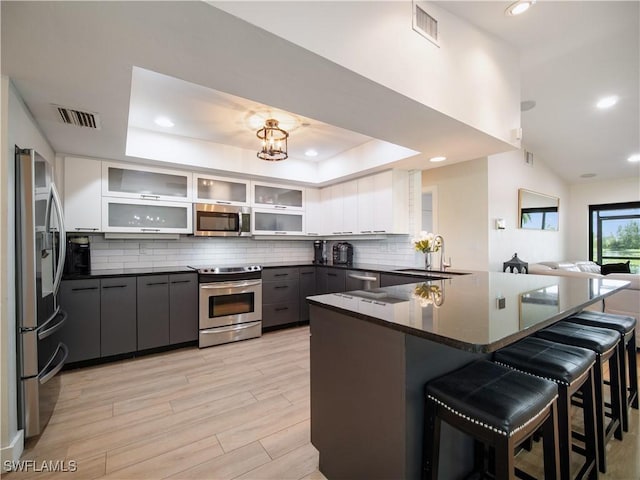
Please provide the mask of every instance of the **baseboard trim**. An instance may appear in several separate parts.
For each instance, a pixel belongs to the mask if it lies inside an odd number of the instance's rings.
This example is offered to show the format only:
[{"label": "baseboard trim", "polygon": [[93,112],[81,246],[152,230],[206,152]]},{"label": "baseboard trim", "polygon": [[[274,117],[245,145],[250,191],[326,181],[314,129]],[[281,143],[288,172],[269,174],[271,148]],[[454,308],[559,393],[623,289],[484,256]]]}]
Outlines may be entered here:
[{"label": "baseboard trim", "polygon": [[4,471],[8,470],[5,467],[5,462],[14,462],[19,460],[24,450],[24,430],[19,430],[15,435],[10,444],[6,447],[2,447],[0,451],[1,465],[0,470]]}]

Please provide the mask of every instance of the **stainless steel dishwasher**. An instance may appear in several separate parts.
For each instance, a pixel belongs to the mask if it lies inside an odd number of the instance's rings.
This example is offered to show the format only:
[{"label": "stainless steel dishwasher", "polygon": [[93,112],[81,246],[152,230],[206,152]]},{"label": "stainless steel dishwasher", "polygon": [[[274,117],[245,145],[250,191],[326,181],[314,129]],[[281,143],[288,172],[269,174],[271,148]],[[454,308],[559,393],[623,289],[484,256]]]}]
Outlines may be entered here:
[{"label": "stainless steel dishwasher", "polygon": [[348,270],[346,274],[346,291],[361,290],[367,290],[380,287],[380,277],[378,273],[356,270]]}]

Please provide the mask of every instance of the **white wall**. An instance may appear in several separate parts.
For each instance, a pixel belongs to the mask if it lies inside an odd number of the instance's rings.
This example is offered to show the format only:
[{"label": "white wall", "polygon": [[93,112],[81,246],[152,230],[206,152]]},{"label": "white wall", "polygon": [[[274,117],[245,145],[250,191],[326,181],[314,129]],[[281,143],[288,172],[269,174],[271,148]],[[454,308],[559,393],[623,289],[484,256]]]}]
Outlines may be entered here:
[{"label": "white wall", "polygon": [[[523,261],[531,263],[566,259],[567,252],[567,239],[571,230],[568,187],[541,159],[535,158],[532,167],[525,163],[522,150],[488,157],[488,180],[489,184],[487,225],[489,232],[489,262],[488,266],[490,271],[501,271],[503,262],[508,261],[516,252]],[[518,228],[518,188],[522,188],[557,197],[560,199],[559,231],[546,231],[524,230]],[[504,218],[506,222],[506,230],[495,230],[495,218]]]},{"label": "white wall", "polygon": [[487,159],[483,158],[428,170],[422,171],[422,188],[437,187],[437,206],[433,214],[437,217],[437,233],[443,235],[445,242],[445,258],[451,257],[453,269],[463,269],[486,270],[489,262],[488,227],[486,219],[488,215],[488,172]]},{"label": "white wall", "polygon": [[0,206],[0,360],[1,367],[0,388],[0,443],[2,460],[17,460],[23,449],[22,433],[17,431],[17,398],[16,353],[15,285],[14,238],[15,227],[14,206],[14,146],[36,149],[47,161],[54,162],[54,152],[37,127],[31,115],[7,77],[2,75],[0,90],[1,131]]},{"label": "white wall", "polygon": [[430,2],[420,2],[426,11],[439,21],[440,47],[436,46],[412,30],[412,6],[410,1],[342,2],[299,2],[287,2],[283,8],[273,8],[272,2],[211,2],[214,6],[235,15],[412,99],[474,127],[488,134],[513,144],[512,130],[520,126],[520,73],[517,53],[513,48]]},{"label": "white wall", "polygon": [[589,253],[589,205],[593,205],[636,201],[640,201],[640,178],[634,177],[620,180],[596,182],[572,185],[570,189],[570,200],[568,206],[569,217],[568,221],[569,231],[567,254],[568,260],[588,259]]}]

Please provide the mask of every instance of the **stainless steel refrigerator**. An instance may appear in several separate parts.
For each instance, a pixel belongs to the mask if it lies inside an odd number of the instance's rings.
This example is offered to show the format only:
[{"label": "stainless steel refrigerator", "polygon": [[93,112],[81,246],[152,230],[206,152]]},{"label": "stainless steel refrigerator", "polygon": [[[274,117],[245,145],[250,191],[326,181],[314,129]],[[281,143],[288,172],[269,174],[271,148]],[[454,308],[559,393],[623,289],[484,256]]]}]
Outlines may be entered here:
[{"label": "stainless steel refrigerator", "polygon": [[57,294],[62,275],[65,252],[64,244],[65,240],[64,222],[60,200],[53,181],[53,170],[46,160],[33,150],[25,150],[15,147],[16,206],[16,314],[17,318],[18,388],[19,428],[24,429],[25,437],[39,436],[51,416],[59,393],[59,372],[62,368],[68,355],[67,347],[56,339],[54,334],[63,326],[67,316],[60,308],[57,301]]}]

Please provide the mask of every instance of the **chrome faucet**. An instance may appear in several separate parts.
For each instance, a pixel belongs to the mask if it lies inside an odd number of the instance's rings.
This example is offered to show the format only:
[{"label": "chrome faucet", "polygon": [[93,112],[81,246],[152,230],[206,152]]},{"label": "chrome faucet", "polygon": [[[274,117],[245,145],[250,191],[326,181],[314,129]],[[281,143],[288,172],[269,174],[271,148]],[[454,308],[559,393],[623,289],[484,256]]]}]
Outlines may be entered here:
[{"label": "chrome faucet", "polygon": [[444,239],[441,234],[437,234],[434,238],[434,243],[438,242],[440,246],[440,266],[439,271],[440,271],[444,272],[446,268],[450,267],[451,265],[451,261],[449,258],[449,263],[444,262],[445,256],[445,244]]}]

